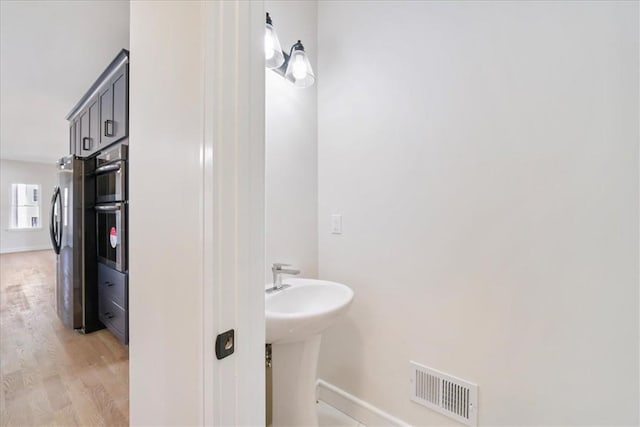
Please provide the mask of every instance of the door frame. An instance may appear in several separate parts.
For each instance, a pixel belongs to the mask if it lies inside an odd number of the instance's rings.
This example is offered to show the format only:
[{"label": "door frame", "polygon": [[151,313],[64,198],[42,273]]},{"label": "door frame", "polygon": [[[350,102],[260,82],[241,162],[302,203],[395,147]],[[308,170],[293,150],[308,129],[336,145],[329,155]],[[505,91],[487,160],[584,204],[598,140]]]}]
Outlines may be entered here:
[{"label": "door frame", "polygon": [[[264,35],[264,1],[211,1],[204,4],[205,36],[205,69],[203,170],[204,174],[204,259],[213,261],[204,265],[204,361],[213,360],[214,364],[204,363],[204,424],[218,426],[246,426],[265,425],[265,343],[264,293],[265,225],[265,104],[263,39]],[[214,344],[217,333],[235,328],[235,354],[223,360],[216,360]]]},{"label": "door frame", "polygon": [[[265,189],[264,56],[264,1],[228,0],[169,0],[165,1],[135,1],[130,4],[130,43],[129,154],[129,229],[130,421],[131,425],[183,425],[248,426],[265,425],[265,334],[264,299],[265,219],[264,196]],[[216,336],[230,329],[235,329],[235,353],[218,361],[215,351]]]}]

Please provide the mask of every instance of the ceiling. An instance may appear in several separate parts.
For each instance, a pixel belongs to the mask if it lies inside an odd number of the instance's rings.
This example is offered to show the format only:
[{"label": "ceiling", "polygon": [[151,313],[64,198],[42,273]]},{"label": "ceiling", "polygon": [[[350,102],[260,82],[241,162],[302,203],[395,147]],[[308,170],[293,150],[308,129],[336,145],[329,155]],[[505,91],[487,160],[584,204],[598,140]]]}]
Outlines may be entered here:
[{"label": "ceiling", "polygon": [[116,0],[110,1],[11,1],[1,0],[0,5],[0,158],[6,159],[52,163],[69,152],[69,130],[66,115],[105,68],[122,48],[129,48],[129,1]]}]

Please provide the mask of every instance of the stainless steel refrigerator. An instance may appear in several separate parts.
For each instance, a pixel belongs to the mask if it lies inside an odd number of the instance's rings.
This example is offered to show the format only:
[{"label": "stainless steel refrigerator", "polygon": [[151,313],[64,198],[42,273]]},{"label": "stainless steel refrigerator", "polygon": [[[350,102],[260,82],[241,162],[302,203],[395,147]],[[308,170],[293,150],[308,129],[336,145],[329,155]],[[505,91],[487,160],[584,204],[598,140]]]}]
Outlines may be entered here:
[{"label": "stainless steel refrigerator", "polygon": [[53,248],[57,255],[56,278],[56,303],[58,316],[65,326],[87,333],[103,327],[98,319],[97,282],[96,224],[94,207],[95,203],[95,160],[78,158],[72,155],[60,159],[58,163],[58,184],[55,188],[51,202],[50,231]]}]

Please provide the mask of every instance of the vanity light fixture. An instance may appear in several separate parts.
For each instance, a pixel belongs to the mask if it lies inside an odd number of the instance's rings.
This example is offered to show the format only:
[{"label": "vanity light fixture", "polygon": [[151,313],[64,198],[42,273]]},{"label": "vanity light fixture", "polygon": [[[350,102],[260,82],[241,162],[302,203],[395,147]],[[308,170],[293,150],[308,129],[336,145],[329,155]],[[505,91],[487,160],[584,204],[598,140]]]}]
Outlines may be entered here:
[{"label": "vanity light fixture", "polygon": [[279,74],[296,87],[303,88],[308,87],[313,85],[315,81],[315,75],[300,39],[291,48],[289,54],[282,51],[280,43],[268,12],[267,11],[266,16],[265,51],[266,67]]},{"label": "vanity light fixture", "polygon": [[302,88],[312,86],[315,81],[315,77],[313,70],[305,52],[304,47],[299,39],[292,47],[289,56],[285,62],[287,64],[286,71],[284,76],[286,80],[290,81],[294,86]]},{"label": "vanity light fixture", "polygon": [[266,23],[264,43],[265,47],[265,51],[266,67],[272,69],[276,69],[282,66],[285,62],[285,60],[277,34],[273,27],[271,18],[268,12],[266,14]]}]

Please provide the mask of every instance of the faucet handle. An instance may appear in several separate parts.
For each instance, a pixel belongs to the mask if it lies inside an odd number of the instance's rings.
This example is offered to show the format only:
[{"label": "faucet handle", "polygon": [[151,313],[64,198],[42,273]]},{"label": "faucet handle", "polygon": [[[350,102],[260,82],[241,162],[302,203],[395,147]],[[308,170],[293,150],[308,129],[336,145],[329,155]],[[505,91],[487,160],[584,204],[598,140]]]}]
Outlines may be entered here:
[{"label": "faucet handle", "polygon": [[272,268],[274,270],[279,270],[283,267],[287,267],[291,266],[291,264],[281,263],[273,263]]}]

